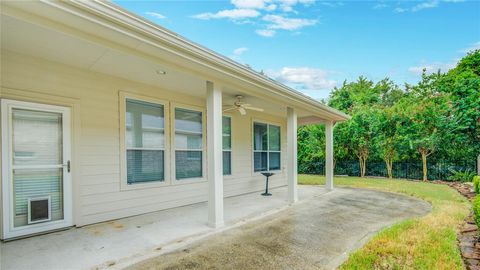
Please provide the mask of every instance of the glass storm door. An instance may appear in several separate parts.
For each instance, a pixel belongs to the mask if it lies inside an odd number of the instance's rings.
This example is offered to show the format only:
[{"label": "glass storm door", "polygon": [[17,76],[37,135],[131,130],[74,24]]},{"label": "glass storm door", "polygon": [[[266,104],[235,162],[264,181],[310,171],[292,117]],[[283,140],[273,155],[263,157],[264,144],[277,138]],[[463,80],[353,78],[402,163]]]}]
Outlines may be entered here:
[{"label": "glass storm door", "polygon": [[9,100],[2,100],[2,170],[3,217],[4,239],[16,237],[72,226],[71,203],[70,154],[70,108]]}]

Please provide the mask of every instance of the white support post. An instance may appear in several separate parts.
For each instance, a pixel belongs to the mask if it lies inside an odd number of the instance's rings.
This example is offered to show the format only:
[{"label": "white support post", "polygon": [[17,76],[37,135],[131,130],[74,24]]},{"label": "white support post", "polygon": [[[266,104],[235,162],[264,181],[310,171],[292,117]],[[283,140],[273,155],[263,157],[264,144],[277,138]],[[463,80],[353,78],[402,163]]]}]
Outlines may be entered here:
[{"label": "white support post", "polygon": [[287,107],[287,171],[288,193],[288,199],[292,204],[298,200],[297,187],[297,116],[295,111],[293,108]]},{"label": "white support post", "polygon": [[207,81],[207,157],[208,197],[208,225],[215,228],[220,227],[224,224],[224,213],[223,202],[224,198],[223,193],[223,169],[222,146],[222,93],[219,87],[210,82]]},{"label": "white support post", "polygon": [[332,121],[328,121],[325,123],[326,145],[326,154],[325,171],[326,181],[325,185],[328,190],[332,190],[333,188],[333,178],[334,174],[333,161],[333,130],[334,124]]}]

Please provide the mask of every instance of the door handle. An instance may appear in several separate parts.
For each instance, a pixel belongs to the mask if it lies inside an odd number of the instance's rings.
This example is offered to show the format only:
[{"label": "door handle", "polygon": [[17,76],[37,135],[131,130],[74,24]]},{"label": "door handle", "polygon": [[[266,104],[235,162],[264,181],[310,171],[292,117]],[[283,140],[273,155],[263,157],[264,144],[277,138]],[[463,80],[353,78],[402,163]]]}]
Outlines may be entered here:
[{"label": "door handle", "polygon": [[67,168],[67,172],[70,172],[71,168],[71,164],[70,166],[71,163],[69,159],[66,164],[62,164],[64,165],[62,166]]}]

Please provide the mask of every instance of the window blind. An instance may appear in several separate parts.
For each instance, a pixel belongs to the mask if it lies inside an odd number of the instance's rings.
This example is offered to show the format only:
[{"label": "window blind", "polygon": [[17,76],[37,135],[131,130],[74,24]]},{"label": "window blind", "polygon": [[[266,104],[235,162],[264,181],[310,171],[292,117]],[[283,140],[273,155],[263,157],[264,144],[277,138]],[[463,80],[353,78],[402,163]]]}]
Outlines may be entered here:
[{"label": "window blind", "polygon": [[175,165],[176,179],[181,180],[191,178],[199,178],[203,176],[203,137],[202,112],[180,108],[175,108]]},{"label": "window blind", "polygon": [[127,184],[143,183],[147,182],[164,181],[164,152],[165,148],[164,119],[164,106],[160,104],[156,104],[137,100],[126,99],[126,142]]}]

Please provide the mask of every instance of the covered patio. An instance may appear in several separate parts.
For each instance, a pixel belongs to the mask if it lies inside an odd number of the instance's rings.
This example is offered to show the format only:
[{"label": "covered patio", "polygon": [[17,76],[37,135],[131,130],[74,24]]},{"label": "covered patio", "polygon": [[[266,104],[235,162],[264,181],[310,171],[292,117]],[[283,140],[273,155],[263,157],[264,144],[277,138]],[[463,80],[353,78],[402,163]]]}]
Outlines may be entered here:
[{"label": "covered patio", "polygon": [[[186,243],[281,210],[296,202],[324,194],[333,189],[333,128],[336,122],[348,120],[349,116],[286,86],[251,68],[212,51],[108,2],[94,1],[72,2],[18,2],[1,2],[1,54],[2,182],[0,242],[1,269],[62,269],[118,266],[134,257],[138,259],[177,248]],[[307,189],[297,186],[297,126],[320,123],[326,125],[326,186]],[[265,187],[264,172],[274,173],[270,180],[273,196],[259,196]]]},{"label": "covered patio", "polygon": [[[160,254],[178,249],[194,241],[253,220],[268,216],[283,210],[289,205],[288,192],[286,187],[271,189],[272,196],[268,197],[262,196],[257,192],[224,199],[225,215],[225,226],[220,229],[214,229],[208,226],[206,217],[207,203],[200,203],[156,212],[83,227],[4,243],[0,243],[0,269],[66,269],[119,268]],[[299,186],[298,195],[300,201],[323,195],[329,192],[327,188]]]},{"label": "covered patio", "polygon": [[[297,181],[297,126],[322,123],[326,125],[326,190],[333,189],[333,128],[336,122],[348,120],[349,116],[269,78],[265,75],[192,42],[172,32],[107,2],[4,2],[2,6],[2,86],[1,91],[3,123],[21,121],[11,112],[20,111],[29,117],[20,136],[13,136],[13,127],[2,127],[3,164],[2,185],[2,240],[8,240],[74,226],[78,227],[207,201],[202,220],[212,228],[222,227],[239,213],[224,206],[228,197],[260,191],[264,187],[265,179],[261,172],[273,172],[271,187],[285,187],[283,199],[292,204],[298,200]],[[50,223],[48,214],[39,224],[28,224],[27,201],[39,197],[48,205],[49,195],[53,201],[55,216]],[[42,144],[34,132],[39,124],[48,132],[62,132],[62,138],[44,135],[44,139],[63,152],[47,166],[35,146]],[[53,191],[41,192],[41,175],[34,169],[38,167],[55,168],[55,176],[47,179],[53,183]],[[46,112],[60,117],[59,125],[40,124],[37,115]],[[21,188],[22,179],[32,179],[34,195]],[[13,181],[19,168],[28,171],[32,176]],[[25,149],[14,149],[7,138],[12,138],[11,144],[23,145]],[[29,164],[16,166],[27,159]],[[225,117],[229,125],[225,134]],[[144,123],[143,116],[151,120]],[[48,152],[44,156],[56,154]]]}]

